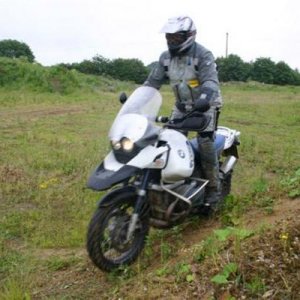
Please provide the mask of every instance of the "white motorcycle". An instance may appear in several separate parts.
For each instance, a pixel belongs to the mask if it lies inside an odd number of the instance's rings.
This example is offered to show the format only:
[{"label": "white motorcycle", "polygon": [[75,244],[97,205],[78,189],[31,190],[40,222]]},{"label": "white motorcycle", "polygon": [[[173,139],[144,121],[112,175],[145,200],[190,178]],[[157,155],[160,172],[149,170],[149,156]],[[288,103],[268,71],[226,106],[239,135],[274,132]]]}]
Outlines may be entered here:
[{"label": "white motorcycle", "polygon": [[[205,129],[209,121],[203,114],[193,111],[184,118],[175,122],[168,122],[163,126],[158,126],[155,122],[167,121],[167,118],[157,117],[162,101],[161,95],[156,89],[144,86],[136,89],[122,107],[113,123],[109,133],[112,150],[91,175],[87,184],[88,188],[98,191],[110,190],[100,201],[97,209],[90,222],[87,235],[87,248],[90,258],[97,267],[105,271],[110,271],[122,265],[133,263],[143,249],[150,226],[158,228],[169,228],[182,222],[189,216],[207,210],[205,203],[205,188],[208,181],[202,178],[197,138],[189,140],[181,131],[200,131]],[[220,177],[222,188],[222,198],[229,194],[233,168],[238,158],[239,132],[225,127],[218,127],[215,142],[215,146],[220,160]]]}]

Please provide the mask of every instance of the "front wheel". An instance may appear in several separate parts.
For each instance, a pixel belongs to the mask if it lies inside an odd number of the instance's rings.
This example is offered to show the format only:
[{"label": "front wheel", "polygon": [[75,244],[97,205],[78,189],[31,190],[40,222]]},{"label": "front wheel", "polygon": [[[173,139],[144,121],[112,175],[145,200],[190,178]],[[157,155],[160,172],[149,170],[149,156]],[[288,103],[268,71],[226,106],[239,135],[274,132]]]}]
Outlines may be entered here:
[{"label": "front wheel", "polygon": [[95,265],[103,271],[110,271],[123,265],[131,264],[135,260],[142,250],[144,246],[146,237],[149,231],[148,219],[139,220],[133,234],[129,240],[127,238],[128,227],[133,213],[137,197],[135,193],[131,192],[126,192],[116,195],[111,201],[111,205],[98,208],[90,222],[87,235],[87,248],[89,256]]}]

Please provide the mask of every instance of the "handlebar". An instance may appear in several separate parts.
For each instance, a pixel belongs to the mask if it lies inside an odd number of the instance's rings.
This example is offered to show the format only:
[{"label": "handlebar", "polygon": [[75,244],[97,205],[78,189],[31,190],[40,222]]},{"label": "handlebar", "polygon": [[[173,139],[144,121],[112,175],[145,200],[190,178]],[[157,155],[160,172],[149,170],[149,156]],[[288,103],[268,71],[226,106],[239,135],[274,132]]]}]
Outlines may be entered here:
[{"label": "handlebar", "polygon": [[[155,122],[166,123],[168,123],[170,120],[170,118],[166,116],[157,116],[155,120]],[[180,119],[181,121],[188,118],[196,112],[197,112],[197,110],[193,110],[187,113],[186,114],[183,118]]]},{"label": "handlebar", "polygon": [[156,122],[165,123],[169,122],[169,117],[163,116],[157,116],[155,120]]}]

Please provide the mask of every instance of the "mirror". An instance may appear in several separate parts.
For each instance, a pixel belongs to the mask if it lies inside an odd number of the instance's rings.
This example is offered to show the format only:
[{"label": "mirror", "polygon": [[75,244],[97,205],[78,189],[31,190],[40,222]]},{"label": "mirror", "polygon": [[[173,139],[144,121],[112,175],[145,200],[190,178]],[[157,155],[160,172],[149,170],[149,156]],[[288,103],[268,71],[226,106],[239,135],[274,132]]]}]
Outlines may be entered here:
[{"label": "mirror", "polygon": [[127,96],[125,92],[122,92],[119,97],[119,100],[121,104],[124,104],[126,102],[127,98]]}]

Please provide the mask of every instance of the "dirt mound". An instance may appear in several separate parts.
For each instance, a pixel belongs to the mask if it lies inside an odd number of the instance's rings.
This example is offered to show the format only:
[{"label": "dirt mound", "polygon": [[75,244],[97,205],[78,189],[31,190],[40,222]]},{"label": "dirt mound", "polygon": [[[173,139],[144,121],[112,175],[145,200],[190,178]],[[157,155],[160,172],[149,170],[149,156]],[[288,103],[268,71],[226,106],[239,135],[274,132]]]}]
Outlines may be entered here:
[{"label": "dirt mound", "polygon": [[[211,299],[221,300],[234,299],[300,299],[300,221],[298,217],[300,212],[300,199],[279,201],[271,215],[256,211],[250,211],[243,219],[243,228],[224,228],[216,218],[194,221],[180,232],[181,238],[176,237],[181,246],[174,247],[172,255],[163,262],[161,258],[164,244],[155,243],[152,247],[154,251],[149,262],[145,257],[131,268],[125,268],[121,273],[106,274],[94,267],[88,258],[84,249],[76,249],[71,254],[65,251],[42,254],[39,259],[49,259],[54,255],[66,259],[70,256],[79,256],[77,264],[64,264],[58,268],[55,260],[56,270],[51,278],[41,278],[32,296],[34,300],[42,297],[66,297],[80,299],[196,299],[206,300]],[[164,243],[176,240],[171,230],[164,239]],[[221,232],[226,233],[226,238],[218,237]]]},{"label": "dirt mound", "polygon": [[200,261],[195,261],[195,256],[184,264],[176,266],[176,262],[162,275],[156,272],[149,275],[140,282],[138,287],[130,283],[130,288],[124,287],[119,292],[119,296],[129,297],[128,299],[200,299],[204,300],[213,299],[219,300],[238,299],[290,299],[300,299],[300,220],[296,216],[276,222],[274,227],[262,230],[259,234],[243,241],[234,237],[229,238],[222,246],[222,250],[214,252],[211,256]]},{"label": "dirt mound", "polygon": [[[300,202],[298,198],[294,200],[282,200],[276,206],[272,215],[260,215],[258,219],[253,218],[252,212],[244,218],[248,228],[237,232],[238,234],[229,234],[223,241],[211,239],[213,232],[218,232],[217,223],[213,224],[209,236],[202,233],[203,243],[197,244],[197,234],[194,235],[192,243],[173,259],[169,261],[168,265],[157,269],[143,276],[143,281],[136,287],[133,282],[119,290],[119,296],[129,297],[131,299],[214,299],[218,300],[239,299],[300,299],[300,221],[298,217],[300,212]],[[193,247],[193,243],[203,248],[201,252]]]},{"label": "dirt mound", "polygon": [[[226,253],[226,257],[231,261],[235,262],[238,269],[230,274],[227,285],[221,285],[216,287],[214,294],[217,299],[223,299],[226,294],[234,296],[238,299],[300,299],[300,220],[295,216],[292,218],[288,218],[276,223],[274,227],[263,232],[259,235],[241,244],[240,249],[230,248]],[[225,258],[223,256],[223,264]]]}]

